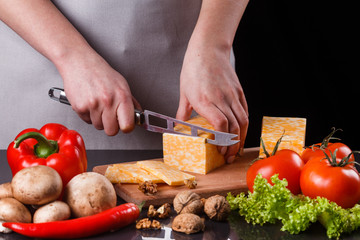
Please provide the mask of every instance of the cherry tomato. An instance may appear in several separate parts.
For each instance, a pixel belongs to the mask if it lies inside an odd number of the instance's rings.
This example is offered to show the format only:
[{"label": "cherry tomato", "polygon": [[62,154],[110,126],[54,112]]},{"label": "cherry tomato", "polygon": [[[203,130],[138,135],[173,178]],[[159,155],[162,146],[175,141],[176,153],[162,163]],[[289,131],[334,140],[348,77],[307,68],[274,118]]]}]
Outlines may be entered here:
[{"label": "cherry tomato", "polygon": [[350,208],[360,201],[360,177],[358,171],[350,163],[343,166],[338,166],[342,159],[335,155],[333,160],[332,158],[332,164],[328,159],[324,159],[324,155],[311,159],[304,167],[301,173],[300,182],[301,189],[303,194],[312,198],[316,198],[317,196],[324,197],[344,208]]},{"label": "cherry tomato", "polygon": [[246,177],[247,181],[247,185],[250,191],[253,192],[254,178],[260,173],[262,177],[267,179],[270,184],[271,182],[270,178],[275,174],[279,174],[279,179],[285,178],[288,182],[287,188],[295,195],[300,193],[300,185],[299,180],[301,171],[304,165],[304,164],[300,156],[294,151],[288,149],[284,149],[278,151],[273,155],[264,159],[257,160],[254,164],[251,165],[247,172],[247,176]]}]

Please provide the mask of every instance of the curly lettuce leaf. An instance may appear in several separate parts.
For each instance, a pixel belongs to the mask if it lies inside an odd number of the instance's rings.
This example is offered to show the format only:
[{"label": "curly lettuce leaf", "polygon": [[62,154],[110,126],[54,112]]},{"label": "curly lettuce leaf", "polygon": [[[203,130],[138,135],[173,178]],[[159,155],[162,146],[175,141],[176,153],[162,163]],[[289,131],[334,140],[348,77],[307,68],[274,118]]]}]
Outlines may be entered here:
[{"label": "curly lettuce leaf", "polygon": [[308,197],[297,197],[299,201],[299,202],[298,206],[294,208],[291,212],[289,212],[288,216],[282,219],[282,223],[283,225],[281,229],[283,231],[287,231],[292,234],[297,234],[301,232],[301,231],[305,231],[311,224],[312,223],[317,221],[318,212],[317,211],[316,204],[313,200]]},{"label": "curly lettuce leaf", "polygon": [[265,223],[274,223],[278,220],[286,218],[291,211],[298,206],[300,201],[292,196],[291,192],[286,188],[287,184],[287,179],[279,180],[278,175],[274,175],[271,179],[274,184],[273,186],[268,183],[266,179],[259,175],[255,178],[254,185],[254,189],[253,193],[249,192],[247,197],[243,192],[235,197],[228,193],[227,199],[229,202],[232,209],[239,209],[239,214],[245,217],[245,220],[249,223],[262,225]]},{"label": "curly lettuce leaf", "polygon": [[286,188],[287,184],[287,179],[279,180],[278,175],[272,176],[271,180],[274,185],[270,185],[260,174],[256,178],[254,184],[254,189],[253,193],[249,192],[246,196],[245,192],[234,197],[230,192],[226,198],[230,204],[232,210],[238,210],[240,215],[245,217],[245,220],[249,223],[262,225],[266,223],[274,223],[278,220],[282,222],[282,231],[287,231],[292,234],[297,234],[307,229],[314,222],[319,221],[327,230],[327,236],[330,238],[339,238],[344,233],[350,233],[360,227],[360,205],[356,204],[353,208],[347,209],[343,209],[335,203],[328,200],[329,199],[319,197],[314,199],[301,195],[295,196]]},{"label": "curly lettuce leaf", "polygon": [[318,206],[319,209],[318,212],[319,213],[318,218],[319,222],[327,229],[327,234],[329,238],[334,238],[338,239],[344,233],[350,233],[356,230],[360,227],[360,205],[357,204],[353,207],[349,209],[344,209],[335,203],[328,200],[324,198],[317,198]]}]

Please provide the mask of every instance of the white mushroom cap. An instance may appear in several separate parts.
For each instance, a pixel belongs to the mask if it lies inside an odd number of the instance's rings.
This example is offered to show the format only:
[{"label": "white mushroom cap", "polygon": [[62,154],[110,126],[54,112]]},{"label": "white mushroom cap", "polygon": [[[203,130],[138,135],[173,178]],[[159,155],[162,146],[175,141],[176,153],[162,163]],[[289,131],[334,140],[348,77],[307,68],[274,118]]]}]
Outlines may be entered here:
[{"label": "white mushroom cap", "polygon": [[60,176],[57,171],[50,167],[41,165],[37,165],[39,166],[34,166],[25,168],[16,173],[12,180],[11,184],[14,198],[25,204],[36,205],[40,205],[48,203],[58,199],[62,191],[62,180]]},{"label": "white mushroom cap", "polygon": [[2,220],[8,222],[17,222],[30,223],[31,221],[31,214],[29,210],[20,202],[17,200],[13,198],[2,198],[4,199],[0,199],[0,220]]},{"label": "white mushroom cap", "polygon": [[54,201],[43,206],[36,210],[33,217],[33,222],[36,223],[58,221],[69,219],[71,215],[70,207],[64,202],[60,201]]},{"label": "white mushroom cap", "polygon": [[[29,210],[20,202],[17,200],[13,198],[2,198],[4,199],[0,199],[0,222],[17,222],[30,223],[32,218],[31,219],[31,214]],[[0,233],[1,232],[9,232],[8,228],[3,228],[1,223]]]},{"label": "white mushroom cap", "polygon": [[111,182],[104,176],[98,173],[92,172],[85,172],[77,175],[71,179],[65,188],[64,195],[64,200],[70,207],[72,213],[74,217],[80,217],[89,216],[98,213],[116,206],[116,201],[117,199],[115,190]]},{"label": "white mushroom cap", "polygon": [[11,185],[11,182],[6,182],[8,183],[4,183],[0,185],[0,199],[5,198],[9,198],[13,197]]}]

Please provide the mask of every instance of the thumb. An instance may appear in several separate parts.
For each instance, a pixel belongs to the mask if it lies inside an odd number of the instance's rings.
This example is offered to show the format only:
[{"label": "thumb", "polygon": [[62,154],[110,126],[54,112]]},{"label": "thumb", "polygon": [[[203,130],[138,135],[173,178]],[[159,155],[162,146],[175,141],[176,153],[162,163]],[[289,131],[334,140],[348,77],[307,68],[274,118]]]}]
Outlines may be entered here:
[{"label": "thumb", "polygon": [[184,95],[181,95],[180,98],[179,104],[176,116],[176,118],[180,120],[185,121],[189,119],[192,113],[192,107],[188,100],[187,99]]}]

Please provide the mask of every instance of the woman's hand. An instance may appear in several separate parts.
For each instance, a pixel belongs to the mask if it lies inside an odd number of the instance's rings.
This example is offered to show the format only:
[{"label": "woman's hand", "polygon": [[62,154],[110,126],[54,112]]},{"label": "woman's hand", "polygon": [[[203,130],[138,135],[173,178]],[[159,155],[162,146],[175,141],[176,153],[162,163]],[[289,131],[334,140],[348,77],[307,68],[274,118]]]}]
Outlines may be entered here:
[{"label": "woman's hand", "polygon": [[190,117],[193,108],[199,114],[205,117],[214,127],[218,131],[233,133],[239,135],[240,143],[234,145],[229,147],[220,149],[229,163],[233,161],[235,156],[239,150],[243,148],[248,126],[248,110],[246,100],[238,78],[229,60],[229,55],[225,54],[221,51],[205,49],[196,49],[188,48],[184,61],[180,79],[180,101],[177,115],[177,119],[186,120]]},{"label": "woman's hand", "polygon": [[118,133],[119,129],[125,133],[132,131],[134,127],[134,107],[141,110],[141,107],[132,95],[127,82],[123,76],[112,68],[105,60],[94,51],[90,50],[85,52],[72,54],[61,61],[57,63],[57,67],[63,79],[65,91],[74,111],[86,122],[93,124],[96,129],[104,130],[107,135],[114,135]]},{"label": "woman's hand", "polygon": [[246,0],[203,0],[200,15],[188,45],[184,60],[180,78],[180,99],[177,117],[182,120],[187,120],[190,116],[193,108],[199,114],[206,118],[214,127],[218,131],[234,133],[239,136],[240,143],[234,145],[227,148],[219,148],[220,152],[225,155],[226,162],[231,163],[240,149],[240,154],[243,149],[248,127],[248,108],[244,93],[237,76],[230,63],[230,54],[232,45],[237,28],[248,1]]}]

